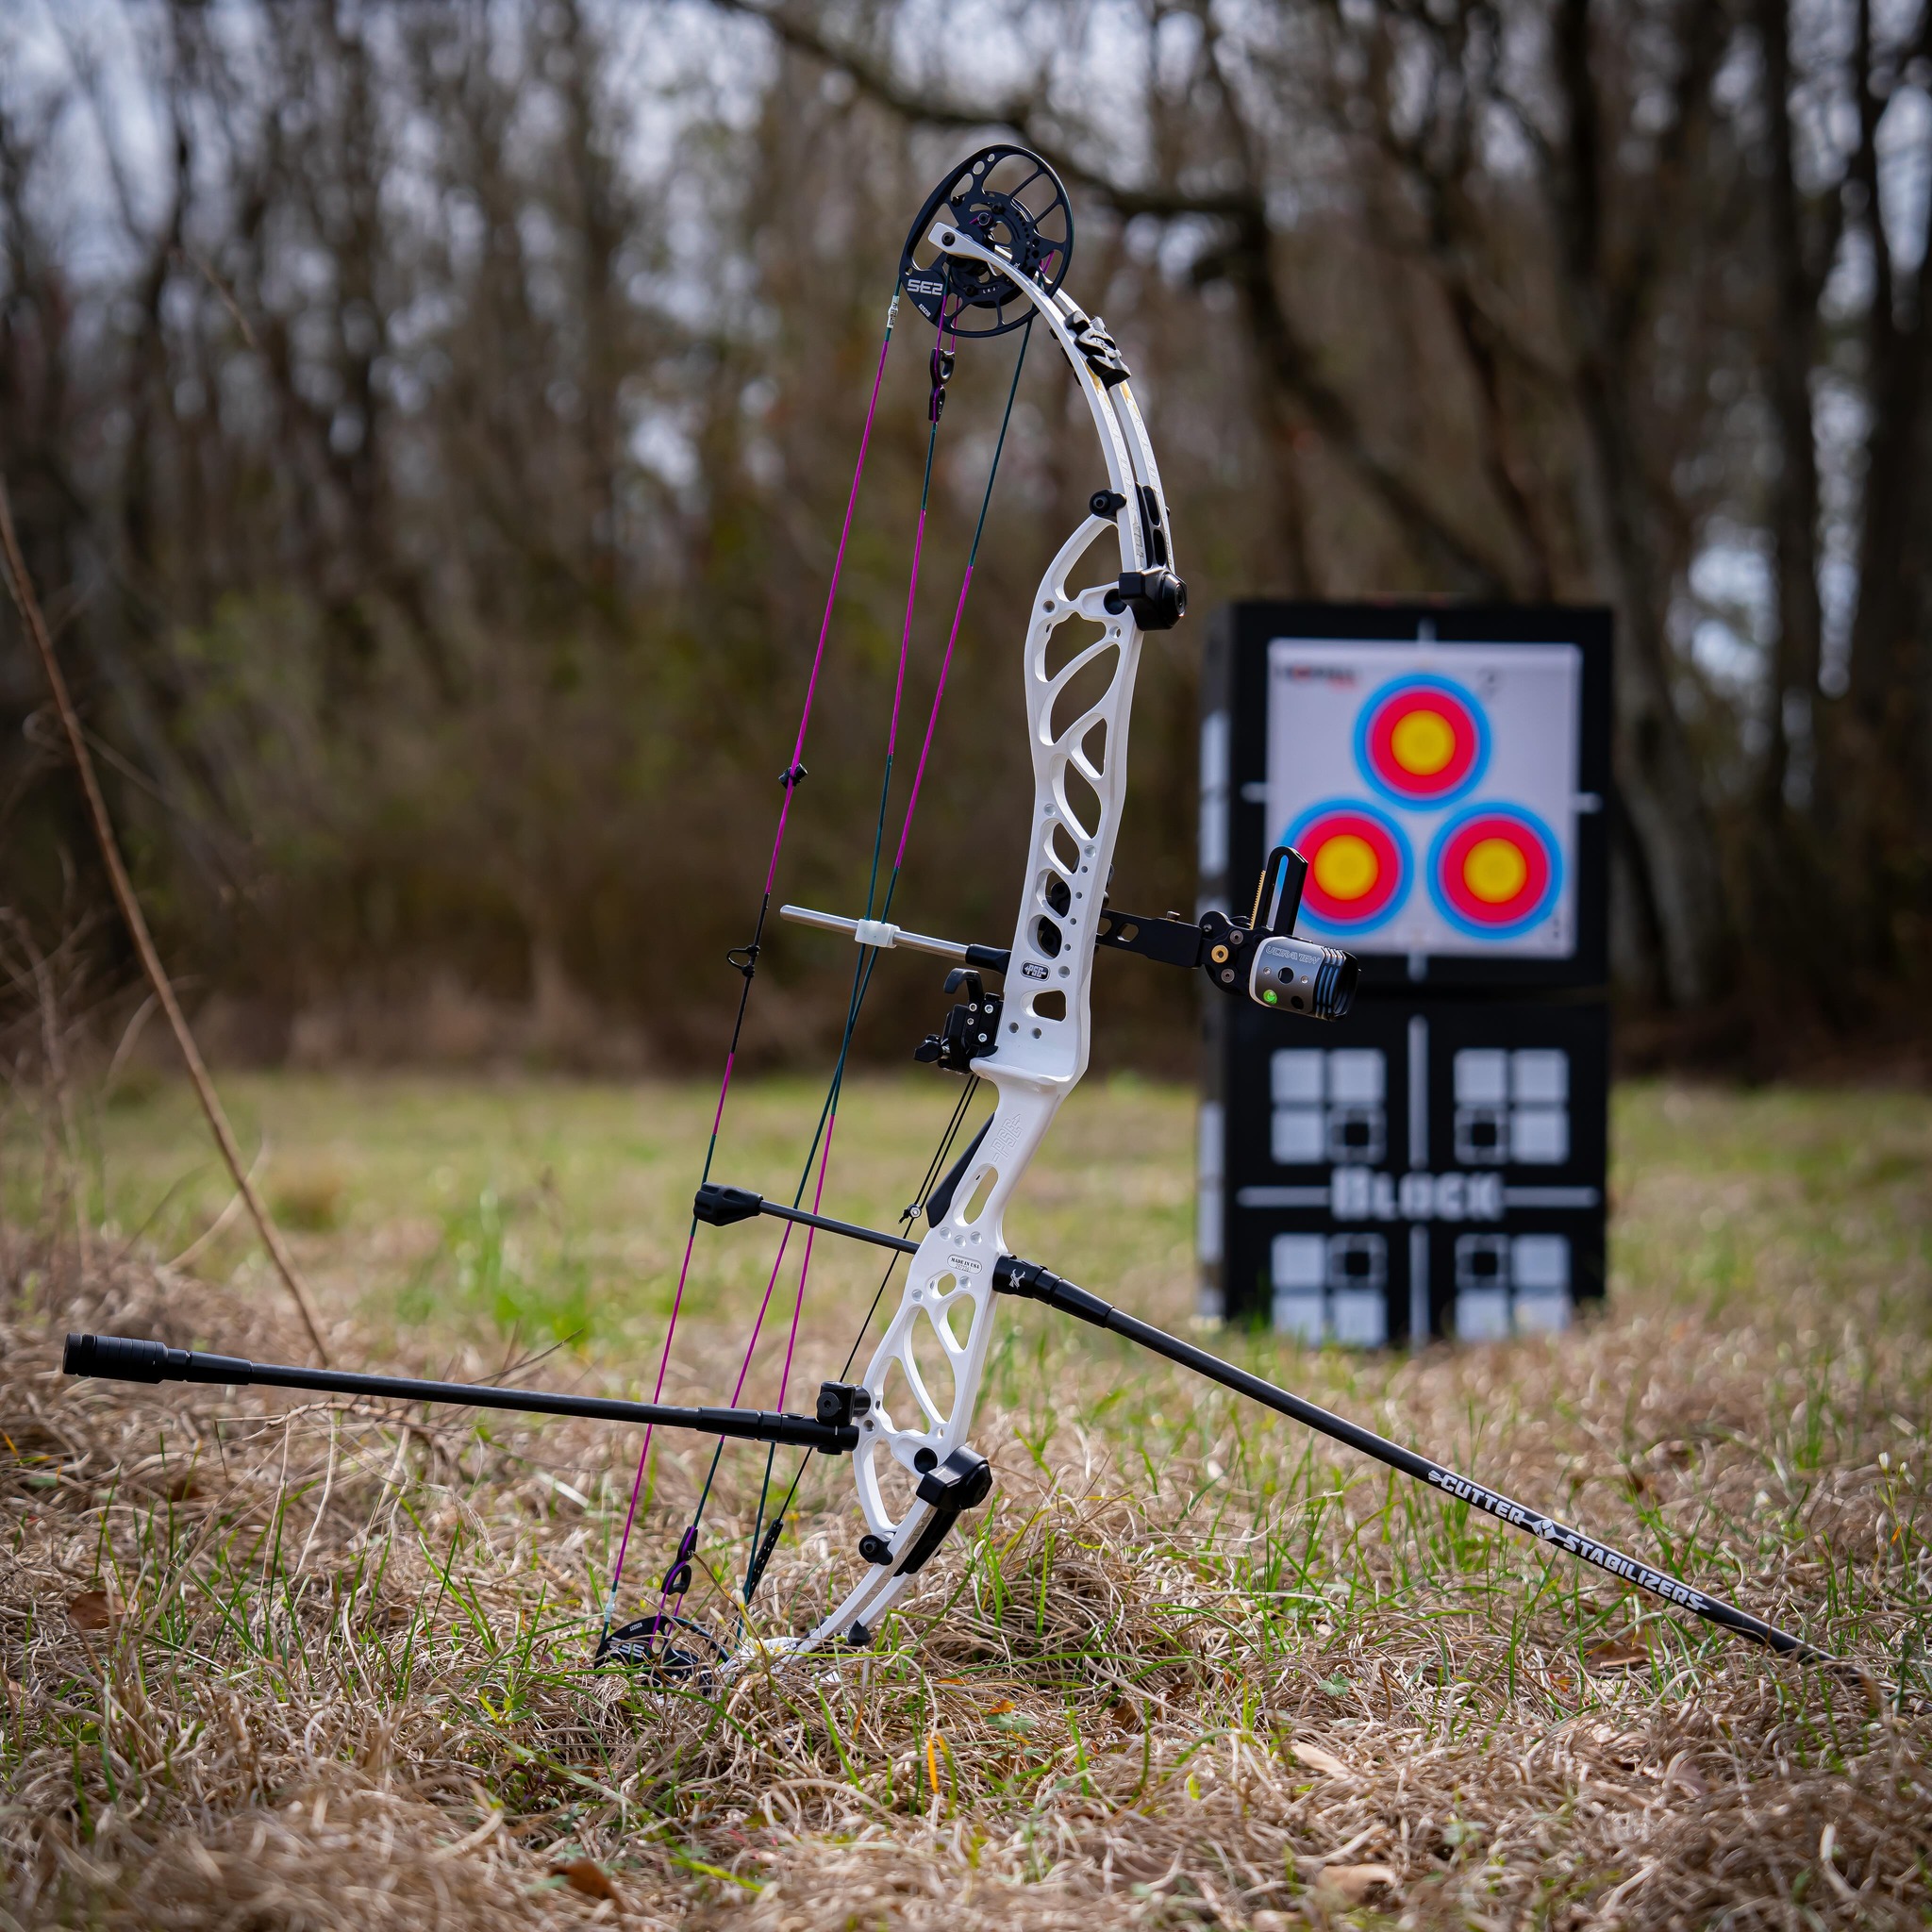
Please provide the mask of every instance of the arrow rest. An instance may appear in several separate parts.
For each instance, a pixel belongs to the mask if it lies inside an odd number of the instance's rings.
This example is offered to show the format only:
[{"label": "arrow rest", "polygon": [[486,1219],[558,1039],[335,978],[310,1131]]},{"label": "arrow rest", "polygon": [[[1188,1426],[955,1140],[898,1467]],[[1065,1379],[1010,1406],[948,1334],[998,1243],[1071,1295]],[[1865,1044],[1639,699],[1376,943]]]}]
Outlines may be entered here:
[{"label": "arrow rest", "polygon": [[947,975],[944,988],[948,994],[964,990],[967,999],[950,1008],[940,1033],[927,1035],[914,1051],[913,1058],[921,1063],[935,1064],[946,1072],[963,1074],[970,1072],[973,1059],[990,1055],[997,1049],[1001,1015],[1004,1004],[1001,994],[988,992],[978,973],[971,968],[954,968]]}]

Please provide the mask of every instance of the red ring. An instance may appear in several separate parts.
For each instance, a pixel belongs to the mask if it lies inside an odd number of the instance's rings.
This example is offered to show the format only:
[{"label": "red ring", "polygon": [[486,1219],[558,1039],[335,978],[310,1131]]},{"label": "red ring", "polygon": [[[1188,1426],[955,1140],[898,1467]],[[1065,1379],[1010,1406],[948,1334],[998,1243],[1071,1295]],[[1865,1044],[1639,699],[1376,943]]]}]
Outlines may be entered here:
[{"label": "red ring", "polygon": [[[1434,679],[1404,683],[1375,705],[1367,719],[1361,741],[1362,758],[1371,778],[1399,802],[1434,806],[1454,797],[1468,785],[1483,754],[1482,724],[1467,702],[1445,684]],[[1435,772],[1420,773],[1406,767],[1397,757],[1394,741],[1396,730],[1406,719],[1422,712],[1440,718],[1452,734],[1452,751],[1447,762]]]},{"label": "red ring", "polygon": [[[1507,809],[1474,811],[1450,831],[1435,855],[1435,884],[1441,897],[1460,917],[1480,927],[1499,928],[1516,924],[1534,914],[1548,894],[1553,874],[1552,859],[1543,839],[1526,818]],[[1524,876],[1519,888],[1507,900],[1491,901],[1479,896],[1468,884],[1465,868],[1474,847],[1492,839],[1510,843],[1524,862]]]},{"label": "red ring", "polygon": [[[1391,908],[1407,885],[1407,862],[1395,835],[1380,815],[1341,805],[1311,813],[1295,826],[1290,841],[1309,860],[1302,905],[1313,919],[1331,929],[1358,930],[1382,919]],[[1341,898],[1324,889],[1319,878],[1321,851],[1328,842],[1342,835],[1358,839],[1369,848],[1376,862],[1376,875],[1366,891],[1352,898]]]}]

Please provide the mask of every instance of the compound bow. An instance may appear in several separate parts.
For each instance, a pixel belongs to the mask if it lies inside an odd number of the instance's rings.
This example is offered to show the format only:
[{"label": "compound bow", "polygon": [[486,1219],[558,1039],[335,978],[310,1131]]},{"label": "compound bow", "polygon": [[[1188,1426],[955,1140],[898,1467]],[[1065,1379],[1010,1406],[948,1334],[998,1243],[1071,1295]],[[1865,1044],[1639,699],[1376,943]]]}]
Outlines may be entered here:
[{"label": "compound bow", "polygon": [[[752,941],[729,956],[742,976],[738,1010],[652,1402],[637,1403],[265,1365],[110,1337],[69,1337],[67,1372],[145,1381],[247,1382],[628,1421],[646,1429],[596,1656],[666,1675],[724,1676],[746,1656],[866,1644],[965,1512],[990,1493],[991,1468],[969,1439],[1001,1293],[1029,1298],[1115,1333],[1574,1554],[1679,1607],[1805,1661],[1833,1661],[1807,1642],[1143,1323],[1005,1248],[1004,1210],[1090,1058],[1090,983],[1101,946],[1202,972],[1218,991],[1323,1021],[1346,1014],[1358,971],[1347,955],[1293,935],[1306,865],[1289,847],[1272,853],[1245,919],[1208,909],[1197,923],[1121,912],[1106,903],[1124,796],[1130,705],[1144,634],[1174,627],[1187,608],[1158,470],[1124,358],[1105,326],[1063,291],[1074,231],[1065,187],[1038,155],[1003,143],[971,156],[935,188],[909,231],[879,358]],[[1022,332],[1013,391],[1035,325],[1043,326],[1070,366],[1095,429],[1106,481],[1046,570],[1033,603],[1022,660],[1034,791],[1013,939],[1006,949],[915,934],[890,920],[986,518],[983,501],[893,858],[881,892],[881,862],[937,438],[958,341]],[[900,297],[933,325],[929,436],[864,916],[781,906],[781,918],[850,937],[859,947],[839,1058],[791,1204],[711,1180],[710,1174],[778,871]],[[879,955],[901,948],[952,960],[946,990],[962,996],[916,1055],[967,1080],[906,1224],[924,1214],[923,1238],[871,1229],[820,1213],[846,1058]],[[740,1606],[741,1630],[799,1483],[769,1512],[777,1446],[853,1456],[864,1574],[843,1600],[805,1636],[731,1645],[684,1611],[705,1509],[725,1440],[763,1441],[769,1453]],[[727,1408],[666,1406],[660,1399],[698,1229],[765,1216],[787,1224]],[[815,1234],[867,1241],[910,1257],[898,1306],[858,1380],[824,1383],[814,1416],[783,1412]],[[719,1438],[708,1475],[647,1613],[612,1628],[654,1429],[694,1429]],[[738,1407],[793,1227],[805,1227],[805,1252],[774,1413]],[[956,1159],[951,1151],[981,1078],[996,1089],[994,1111]],[[1112,540],[1108,571],[1076,587],[1090,552]],[[894,1416],[884,1398],[896,1370],[913,1407]],[[920,1362],[944,1361],[951,1396],[942,1400]],[[1013,405],[1011,391],[985,489],[989,502]],[[889,1268],[844,1374],[891,1279]],[[910,1498],[890,1499],[894,1465]]]}]

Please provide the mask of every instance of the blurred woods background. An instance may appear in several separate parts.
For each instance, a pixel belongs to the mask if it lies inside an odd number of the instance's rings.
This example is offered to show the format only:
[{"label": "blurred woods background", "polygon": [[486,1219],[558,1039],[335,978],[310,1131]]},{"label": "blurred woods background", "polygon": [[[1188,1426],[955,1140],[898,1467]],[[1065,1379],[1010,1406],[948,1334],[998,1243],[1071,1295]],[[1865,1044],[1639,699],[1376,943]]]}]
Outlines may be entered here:
[{"label": "blurred woods background", "polygon": [[[1153,420],[1196,619],[1149,642],[1115,897],[1147,910],[1192,905],[1195,670],[1205,613],[1240,594],[1446,595],[1608,602],[1618,614],[1615,965],[1632,1039],[1758,1058],[1845,1035],[1907,1038],[1932,973],[1932,341],[1925,325],[1932,13],[1928,0],[1024,0],[758,8],[633,0],[0,2],[0,462],[147,902],[218,1050],[267,1058],[523,1054],[621,1067],[713,1057],[738,986],[720,956],[748,936],[901,241],[931,181],[972,144],[1011,129],[1066,173],[1081,224],[1070,287],[1120,335]],[[924,929],[1003,943],[1027,781],[1016,653],[1033,582],[1101,476],[1066,374],[1043,354],[1026,371],[895,917]],[[855,911],[861,900],[926,425],[924,325],[905,317],[889,374],[781,892]],[[0,887],[13,953],[79,936],[102,988],[133,985],[38,668],[10,609],[0,619]],[[923,723],[1010,370],[1011,340],[965,351],[943,426],[908,708]],[[842,1016],[847,958],[793,933],[776,942],[750,1050],[764,1060],[822,1053]],[[1188,1063],[1191,990],[1126,964],[1095,1001],[1110,1050]],[[940,1014],[936,976],[882,974],[861,1049],[896,1061]]]}]

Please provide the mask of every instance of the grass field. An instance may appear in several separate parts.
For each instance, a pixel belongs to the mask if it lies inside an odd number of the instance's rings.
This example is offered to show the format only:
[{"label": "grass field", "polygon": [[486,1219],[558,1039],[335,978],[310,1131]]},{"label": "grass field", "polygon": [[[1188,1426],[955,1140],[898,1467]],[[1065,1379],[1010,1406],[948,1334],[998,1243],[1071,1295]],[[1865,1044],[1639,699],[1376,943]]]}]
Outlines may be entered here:
[{"label": "grass field", "polygon": [[[1926,1493],[1932,1406],[1932,1099],[1908,1093],[1622,1090],[1616,1108],[1612,1287],[1606,1317],[1557,1340],[1364,1359],[1224,1333],[1222,1351],[1856,1659],[1864,1680],[1804,1671],[1662,1612],[1491,1523],[1086,1330],[1010,1308],[976,1429],[998,1486],[865,1655],[670,1690],[584,1668],[627,1500],[637,1441],[613,1427],[271,1401],[264,1392],[67,1384],[54,1370],[64,1325],[300,1359],[301,1337],[244,1233],[185,1091],[150,1082],[61,1110],[18,1095],[0,1130],[5,1382],[0,1388],[1,1925],[504,1926],[589,1922],[797,1926],[1403,1925],[1924,1924],[1932,1914],[1932,1581]],[[275,1076],[225,1083],[261,1181],[327,1311],[339,1362],[648,1393],[712,1100],[697,1087]],[[1191,1310],[1191,1097],[1124,1079],[1077,1093],[1008,1220],[1011,1245],[1170,1327]],[[840,1113],[826,1211],[890,1224],[916,1184],[948,1095],[936,1079],[861,1083]],[[666,1396],[724,1400],[774,1246],[768,1225],[703,1231]],[[806,1627],[857,1574],[857,1519],[839,1469],[812,1466],[754,1613],[772,1631]],[[818,1093],[774,1081],[735,1096],[717,1177],[790,1196]],[[839,1368],[879,1278],[869,1252],[817,1245],[792,1398]],[[709,1444],[660,1441],[625,1606],[644,1608],[705,1474]],[[724,1457],[700,1551],[724,1633],[765,1463],[748,1447]],[[771,1405],[794,1276],[744,1396]]]}]

